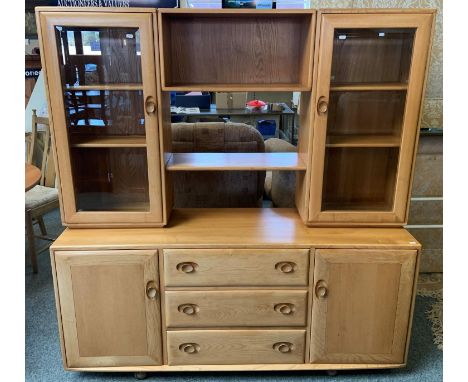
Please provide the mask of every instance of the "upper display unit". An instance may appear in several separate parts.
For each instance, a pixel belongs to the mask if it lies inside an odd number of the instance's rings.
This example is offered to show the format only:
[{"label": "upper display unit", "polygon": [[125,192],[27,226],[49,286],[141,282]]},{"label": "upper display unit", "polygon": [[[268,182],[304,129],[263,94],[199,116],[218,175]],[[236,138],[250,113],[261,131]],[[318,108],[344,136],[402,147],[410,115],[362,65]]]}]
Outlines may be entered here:
[{"label": "upper display unit", "polygon": [[191,91],[191,90],[224,91],[310,91],[312,84],[312,59],[316,12],[312,10],[263,10],[206,10],[160,9],[158,13],[159,21],[159,31],[162,90]]}]

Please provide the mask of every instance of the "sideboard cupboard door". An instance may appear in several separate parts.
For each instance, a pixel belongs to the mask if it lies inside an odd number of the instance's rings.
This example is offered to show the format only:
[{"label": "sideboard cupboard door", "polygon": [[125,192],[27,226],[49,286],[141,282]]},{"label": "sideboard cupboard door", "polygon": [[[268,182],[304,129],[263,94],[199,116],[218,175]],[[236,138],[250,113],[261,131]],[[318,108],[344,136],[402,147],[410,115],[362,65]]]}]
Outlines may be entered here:
[{"label": "sideboard cupboard door", "polygon": [[122,250],[118,251],[58,251],[54,253],[61,322],[61,328],[66,357],[66,366],[71,367],[138,366],[162,364],[161,347],[160,304],[157,252],[148,250]]},{"label": "sideboard cupboard door", "polygon": [[69,226],[123,226],[136,225],[159,226],[164,225],[165,216],[163,211],[158,124],[157,95],[157,68],[155,57],[158,47],[153,37],[156,19],[151,12],[112,12],[76,11],[42,11],[38,13],[40,28],[51,123],[59,173],[62,208],[62,221]]},{"label": "sideboard cupboard door", "polygon": [[402,225],[406,222],[415,148],[417,141],[421,104],[430,47],[433,18],[432,10],[394,13],[376,10],[361,12],[325,11],[320,14],[318,34],[318,60],[316,68],[316,97],[312,154],[311,185],[309,211],[309,225],[330,225],[337,224],[356,225],[371,224]]},{"label": "sideboard cupboard door", "polygon": [[409,250],[318,249],[315,255],[311,338],[311,363],[319,363],[400,364],[404,362],[413,291],[417,251]]}]

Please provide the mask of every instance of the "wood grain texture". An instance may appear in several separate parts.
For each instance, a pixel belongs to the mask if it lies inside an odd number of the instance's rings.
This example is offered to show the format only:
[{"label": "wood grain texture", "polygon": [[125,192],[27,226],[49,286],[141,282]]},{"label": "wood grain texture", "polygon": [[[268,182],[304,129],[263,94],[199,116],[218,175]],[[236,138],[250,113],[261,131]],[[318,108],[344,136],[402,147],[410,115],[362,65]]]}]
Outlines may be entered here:
[{"label": "wood grain texture", "polygon": [[251,290],[247,291],[235,290],[228,291],[165,291],[165,311],[167,328],[189,328],[243,326],[253,327],[280,326],[306,326],[307,290],[285,290]]},{"label": "wood grain texture", "polygon": [[388,135],[329,135],[327,138],[326,147],[399,147],[400,143],[400,139],[398,136]]},{"label": "wood grain texture", "polygon": [[233,249],[205,249],[201,250],[189,249],[166,249],[164,253],[164,271],[166,287],[173,286],[298,286],[307,286],[308,279],[309,249],[253,249],[249,250]]},{"label": "wood grain texture", "polygon": [[148,283],[158,284],[157,256],[155,251],[133,251],[67,252],[54,252],[57,275],[57,288],[60,301],[61,318],[67,365],[71,367],[90,366],[153,365],[161,364],[161,340],[159,299],[152,300],[145,295]]},{"label": "wood grain texture", "polygon": [[86,147],[90,148],[92,147],[96,148],[107,147],[146,147],[146,140],[144,136],[106,136],[102,137],[90,136],[81,136],[74,138],[72,136],[71,147]]},{"label": "wood grain texture", "polygon": [[[231,330],[227,331],[217,330],[208,330],[200,331],[192,330],[190,331],[168,331],[167,335],[168,347],[168,365],[200,365],[264,363],[287,364],[304,363],[305,330]],[[289,343],[289,351],[282,352],[274,348],[277,343]],[[187,352],[180,348],[185,344],[193,344],[197,350],[193,352]]]},{"label": "wood grain texture", "polygon": [[407,364],[335,364],[305,364],[301,363],[295,364],[267,364],[247,364],[225,365],[179,365],[143,366],[134,367],[130,366],[124,367],[94,367],[66,368],[66,370],[77,371],[100,372],[142,372],[181,372],[194,371],[196,372],[211,371],[219,372],[224,371],[235,371],[239,372],[248,371],[283,371],[306,370],[358,370],[381,369],[388,369],[403,368]]},{"label": "wood grain texture", "polygon": [[250,248],[255,247],[286,248],[333,247],[350,248],[359,247],[382,248],[397,248],[401,247],[419,249],[419,243],[403,228],[308,228],[302,223],[295,209],[175,209],[170,223],[167,227],[160,229],[145,228],[119,229],[105,228],[97,230],[91,229],[66,229],[51,246],[56,249],[101,249],[105,248],[120,249],[149,249],[157,247],[174,248],[214,248]]},{"label": "wood grain texture", "polygon": [[[163,76],[162,88],[169,91],[174,86],[180,88],[192,87],[196,88],[206,85],[222,86],[226,90],[232,90],[231,85],[239,89],[243,86],[259,86],[263,89],[272,89],[277,87],[298,88],[310,88],[311,59],[313,50],[311,44],[313,11],[272,13],[268,12],[209,12],[203,13],[180,11],[178,12],[159,12],[162,72]],[[242,68],[242,70],[232,70],[232,68]]]},{"label": "wood grain texture", "polygon": [[263,170],[305,170],[306,166],[301,160],[297,153],[173,153],[166,165],[167,171],[214,171]]},{"label": "wood grain texture", "polygon": [[405,83],[383,83],[379,82],[377,83],[359,83],[345,84],[333,83],[330,87],[330,91],[397,91],[406,90],[409,86]]},{"label": "wood grain texture", "polygon": [[315,258],[312,323],[311,362],[364,363],[403,363],[404,361],[417,251],[327,250],[317,249]]},{"label": "wood grain texture", "polygon": [[38,184],[41,178],[41,173],[40,169],[35,166],[31,164],[26,163],[25,166],[25,191],[27,191],[34,187],[34,186]]}]

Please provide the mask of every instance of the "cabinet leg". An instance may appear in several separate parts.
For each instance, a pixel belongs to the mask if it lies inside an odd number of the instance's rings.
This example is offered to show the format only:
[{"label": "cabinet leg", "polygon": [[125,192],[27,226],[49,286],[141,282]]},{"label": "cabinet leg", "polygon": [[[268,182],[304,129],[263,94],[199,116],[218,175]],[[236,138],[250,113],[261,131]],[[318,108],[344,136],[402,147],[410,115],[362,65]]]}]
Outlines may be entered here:
[{"label": "cabinet leg", "polygon": [[336,370],[327,370],[326,372],[328,376],[334,376],[338,374],[338,371]]},{"label": "cabinet leg", "polygon": [[147,377],[147,373],[145,372],[135,372],[134,374],[134,378],[138,380],[142,380],[146,378]]}]

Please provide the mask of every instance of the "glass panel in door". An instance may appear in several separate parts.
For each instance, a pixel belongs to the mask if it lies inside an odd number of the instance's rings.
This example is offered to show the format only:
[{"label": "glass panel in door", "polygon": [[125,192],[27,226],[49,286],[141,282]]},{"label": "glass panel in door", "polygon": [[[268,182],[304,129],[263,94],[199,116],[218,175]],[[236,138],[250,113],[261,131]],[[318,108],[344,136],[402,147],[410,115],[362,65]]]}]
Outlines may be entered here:
[{"label": "glass panel in door", "polygon": [[[334,33],[328,109],[327,127],[322,200],[322,211],[389,211],[393,209],[403,124],[415,29],[366,29],[336,29]],[[328,105],[319,99],[318,112]]]},{"label": "glass panel in door", "polygon": [[65,118],[70,151],[70,156],[77,211],[149,211],[149,194],[143,86],[140,41],[140,30],[134,27],[97,27],[55,26],[55,33],[59,56],[59,63],[65,111]]}]

